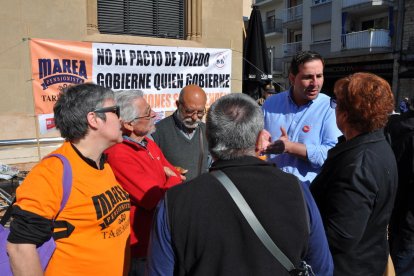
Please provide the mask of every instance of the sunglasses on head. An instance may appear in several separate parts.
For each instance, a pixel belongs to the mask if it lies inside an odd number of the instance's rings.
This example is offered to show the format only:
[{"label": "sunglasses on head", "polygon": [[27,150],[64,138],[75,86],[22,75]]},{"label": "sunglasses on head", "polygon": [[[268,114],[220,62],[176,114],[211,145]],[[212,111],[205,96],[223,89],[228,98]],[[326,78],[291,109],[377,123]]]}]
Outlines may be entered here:
[{"label": "sunglasses on head", "polygon": [[98,113],[102,113],[111,112],[117,115],[118,119],[120,116],[120,107],[117,105],[113,106],[100,108],[93,110],[93,112]]}]

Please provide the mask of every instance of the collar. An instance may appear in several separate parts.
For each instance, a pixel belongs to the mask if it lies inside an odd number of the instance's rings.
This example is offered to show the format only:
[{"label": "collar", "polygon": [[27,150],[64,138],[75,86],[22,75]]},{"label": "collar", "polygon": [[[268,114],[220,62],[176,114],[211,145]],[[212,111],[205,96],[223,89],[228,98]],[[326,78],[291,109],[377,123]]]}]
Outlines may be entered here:
[{"label": "collar", "polygon": [[[306,107],[311,105],[314,101],[313,99],[312,101],[311,99],[308,103],[301,106],[298,106],[294,100],[293,95],[293,87],[294,89],[293,85],[288,91],[287,95],[288,99],[292,102],[291,103],[298,107]],[[319,94],[318,96],[315,100],[319,98]],[[319,93],[321,93],[320,91]]]},{"label": "collar", "polygon": [[220,160],[214,161],[209,170],[211,171],[233,167],[254,166],[271,166],[275,167],[277,166],[273,163],[267,162],[253,156],[243,156],[238,158],[229,160]]},{"label": "collar", "polygon": [[[178,109],[172,114],[176,127],[185,133],[189,133],[188,129],[182,122],[178,117]],[[195,133],[200,126],[200,123],[194,130],[192,133]]]},{"label": "collar", "polygon": [[145,148],[147,148],[148,142],[146,138],[144,137],[141,142],[139,142],[133,139],[128,136],[123,135],[123,139],[131,142],[135,144],[137,144]]},{"label": "collar", "polygon": [[336,146],[328,151],[328,158],[331,158],[336,156],[340,154],[345,151],[347,151],[353,148],[358,147],[363,144],[374,143],[384,140],[385,141],[384,129],[380,129],[373,132],[363,133],[355,137],[350,140],[346,140],[344,136],[342,136],[338,138],[338,142]]},{"label": "collar", "polygon": [[102,153],[102,154],[100,158],[99,165],[99,169],[98,167],[95,162],[95,161],[89,158],[84,156],[72,143],[70,143],[75,152],[77,153],[79,157],[83,160],[89,165],[94,168],[99,170],[103,170],[104,168],[104,163],[106,162],[107,156],[106,154]]}]

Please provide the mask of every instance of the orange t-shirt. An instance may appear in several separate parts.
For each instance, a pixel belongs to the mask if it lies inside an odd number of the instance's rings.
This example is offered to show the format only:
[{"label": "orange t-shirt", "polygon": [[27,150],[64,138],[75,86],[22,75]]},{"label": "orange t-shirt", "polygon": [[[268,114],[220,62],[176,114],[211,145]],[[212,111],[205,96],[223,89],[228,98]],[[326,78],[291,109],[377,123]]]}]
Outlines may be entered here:
[{"label": "orange t-shirt", "polygon": [[[71,164],[73,175],[71,194],[65,207],[59,215],[58,220],[66,220],[76,228],[68,238],[59,239],[55,242],[57,246],[44,275],[127,275],[129,267],[129,240],[130,230],[129,211],[130,207],[129,196],[117,182],[111,169],[107,163],[102,171],[91,167],[77,154],[69,143],[65,142],[62,147],[53,152],[63,154]],[[51,219],[57,214],[62,200],[63,188],[62,182],[63,166],[59,158],[47,158],[34,167],[17,190],[17,204],[21,209],[32,212],[46,218]]]}]

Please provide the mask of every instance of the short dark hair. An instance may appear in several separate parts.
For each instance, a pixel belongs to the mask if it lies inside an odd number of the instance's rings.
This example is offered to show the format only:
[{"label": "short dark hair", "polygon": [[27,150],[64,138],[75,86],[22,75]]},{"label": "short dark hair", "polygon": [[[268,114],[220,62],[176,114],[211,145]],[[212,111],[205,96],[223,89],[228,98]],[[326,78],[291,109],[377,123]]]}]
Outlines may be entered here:
[{"label": "short dark hair", "polygon": [[293,57],[290,64],[289,73],[294,74],[292,75],[297,75],[299,71],[299,65],[300,65],[313,60],[321,60],[323,67],[325,63],[323,58],[319,53],[312,51],[298,51]]},{"label": "short dark hair", "polygon": [[[110,99],[114,99],[114,92],[107,88],[91,83],[89,83],[70,86],[62,91],[54,107],[55,126],[60,132],[62,137],[66,140],[72,142],[85,137],[89,129],[87,118],[87,114],[92,111],[103,106],[105,100]],[[106,118],[105,113],[96,113],[97,116],[105,120]]]}]

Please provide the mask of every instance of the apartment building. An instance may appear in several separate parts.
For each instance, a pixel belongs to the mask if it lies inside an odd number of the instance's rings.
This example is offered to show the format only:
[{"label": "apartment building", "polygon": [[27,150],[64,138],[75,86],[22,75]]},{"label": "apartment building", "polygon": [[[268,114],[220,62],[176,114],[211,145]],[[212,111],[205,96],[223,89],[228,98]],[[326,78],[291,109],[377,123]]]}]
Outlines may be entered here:
[{"label": "apartment building", "polygon": [[289,62],[293,54],[299,50],[315,50],[326,58],[324,93],[332,94],[334,82],[340,78],[355,72],[362,71],[375,73],[387,80],[392,86],[398,102],[404,96],[414,97],[412,89],[414,82],[413,58],[414,50],[414,0],[408,0],[266,0],[256,0],[256,4],[261,11],[267,46],[272,59],[272,65],[273,81],[286,88],[289,86],[287,79]]}]

